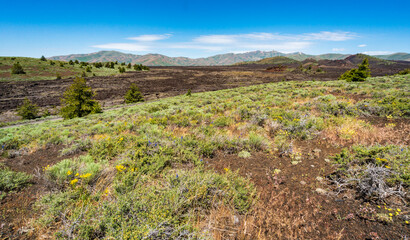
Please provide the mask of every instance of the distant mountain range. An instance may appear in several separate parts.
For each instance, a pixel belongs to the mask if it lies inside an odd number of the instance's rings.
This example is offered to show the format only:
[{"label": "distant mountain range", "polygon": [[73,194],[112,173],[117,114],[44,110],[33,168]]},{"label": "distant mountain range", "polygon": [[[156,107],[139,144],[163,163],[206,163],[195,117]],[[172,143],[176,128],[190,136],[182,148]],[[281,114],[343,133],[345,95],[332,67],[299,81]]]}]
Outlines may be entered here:
[{"label": "distant mountain range", "polygon": [[[47,59],[64,61],[75,60],[87,62],[99,62],[116,61],[130,63],[128,62],[152,66],[201,66],[224,65],[230,65],[242,62],[257,61],[262,59],[283,56],[296,60],[301,61],[311,58],[318,60],[342,60],[352,55],[348,54],[341,54],[333,53],[317,55],[310,55],[299,52],[287,54],[275,51],[255,51],[243,53],[230,53],[217,55],[205,58],[198,58],[194,59],[185,57],[170,57],[159,54],[155,54],[137,55],[124,53],[116,51],[100,51],[95,53],[83,54],[74,54],[62,56],[54,56]],[[391,60],[410,61],[410,53],[394,53],[396,54],[372,56],[382,59]]]}]

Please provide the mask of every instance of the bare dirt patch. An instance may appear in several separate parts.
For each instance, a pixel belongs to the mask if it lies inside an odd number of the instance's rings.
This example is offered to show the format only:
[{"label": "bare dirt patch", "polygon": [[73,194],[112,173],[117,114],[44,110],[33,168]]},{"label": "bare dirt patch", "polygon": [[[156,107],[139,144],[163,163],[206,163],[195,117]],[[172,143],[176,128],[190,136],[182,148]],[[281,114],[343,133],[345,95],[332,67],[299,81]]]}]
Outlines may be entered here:
[{"label": "bare dirt patch", "polygon": [[33,206],[37,199],[45,193],[48,189],[43,179],[38,177],[42,174],[42,169],[48,165],[52,165],[64,159],[77,156],[60,156],[60,150],[64,147],[60,146],[52,146],[45,149],[40,149],[30,154],[17,157],[16,158],[0,159],[1,162],[14,171],[23,172],[33,175],[33,178],[29,186],[17,192],[12,192],[7,194],[6,197],[0,200],[0,239],[35,239],[34,230],[27,227],[32,218],[37,216]]},{"label": "bare dirt patch", "polygon": [[[208,224],[216,239],[379,239],[399,239],[410,234],[409,228],[401,223],[389,224],[366,220],[360,217],[357,212],[365,203],[359,199],[339,198],[327,192],[329,186],[326,182],[326,176],[334,171],[332,164],[325,160],[328,156],[340,152],[339,148],[332,147],[325,141],[311,141],[295,142],[295,148],[302,153],[302,161],[296,165],[292,165],[290,158],[286,156],[280,157],[275,154],[270,154],[258,152],[252,154],[251,158],[241,158],[236,155],[225,154],[219,151],[214,158],[206,160],[208,167],[222,173],[228,168],[232,171],[238,171],[242,176],[247,177],[256,184],[259,194],[259,200],[253,211],[246,216],[233,217],[227,209],[219,209],[209,216]],[[280,173],[274,175],[275,169],[281,169]]]}]

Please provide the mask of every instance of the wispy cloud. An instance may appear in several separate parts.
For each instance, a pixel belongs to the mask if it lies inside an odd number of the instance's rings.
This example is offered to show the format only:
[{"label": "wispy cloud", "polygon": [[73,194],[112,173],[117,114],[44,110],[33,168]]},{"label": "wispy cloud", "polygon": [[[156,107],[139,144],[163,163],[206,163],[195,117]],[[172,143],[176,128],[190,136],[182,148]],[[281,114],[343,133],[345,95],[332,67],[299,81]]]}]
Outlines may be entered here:
[{"label": "wispy cloud", "polygon": [[103,49],[112,49],[128,51],[142,52],[149,51],[150,49],[150,47],[145,45],[141,45],[128,43],[109,43],[107,44],[95,45],[91,47]]},{"label": "wispy cloud", "polygon": [[368,46],[365,44],[362,44],[358,45],[358,47],[362,48]]},{"label": "wispy cloud", "polygon": [[321,31],[323,32],[316,33],[312,33],[304,34],[304,37],[302,37],[306,40],[315,40],[334,41],[344,41],[353,39],[357,37],[358,36],[354,33],[350,32],[337,32]]},{"label": "wispy cloud", "polygon": [[365,53],[363,54],[372,55],[384,55],[391,54],[394,52],[388,51],[367,51],[362,53]]},{"label": "wispy cloud", "polygon": [[132,40],[134,40],[144,42],[149,42],[161,40],[169,38],[173,35],[169,34],[157,34],[155,35],[139,35],[141,36],[127,38],[127,39]]}]

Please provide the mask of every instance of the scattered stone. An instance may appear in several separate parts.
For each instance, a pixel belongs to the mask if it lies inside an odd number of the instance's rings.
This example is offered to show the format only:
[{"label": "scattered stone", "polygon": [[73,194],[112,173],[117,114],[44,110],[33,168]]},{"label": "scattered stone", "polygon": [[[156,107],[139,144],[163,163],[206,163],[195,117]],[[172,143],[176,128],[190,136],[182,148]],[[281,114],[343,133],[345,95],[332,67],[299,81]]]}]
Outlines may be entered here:
[{"label": "scattered stone", "polygon": [[326,190],[321,188],[317,188],[315,191],[319,194],[324,195],[328,192]]},{"label": "scattered stone", "polygon": [[299,164],[299,161],[292,161],[291,163],[292,165],[296,165]]},{"label": "scattered stone", "polygon": [[238,225],[240,221],[239,220],[239,219],[235,214],[233,218],[234,218],[234,224],[237,225]]},{"label": "scattered stone", "polygon": [[325,159],[324,158],[325,162],[330,163],[330,159]]},{"label": "scattered stone", "polygon": [[324,181],[323,180],[323,178],[319,176],[315,178],[317,179],[316,180],[320,182]]},{"label": "scattered stone", "polygon": [[314,168],[316,166],[312,165],[310,166]]},{"label": "scattered stone", "polygon": [[313,152],[318,153],[322,152],[320,151],[322,150],[317,148],[313,150]]},{"label": "scattered stone", "polygon": [[306,182],[304,181],[300,181],[301,186],[302,185],[306,185]]}]

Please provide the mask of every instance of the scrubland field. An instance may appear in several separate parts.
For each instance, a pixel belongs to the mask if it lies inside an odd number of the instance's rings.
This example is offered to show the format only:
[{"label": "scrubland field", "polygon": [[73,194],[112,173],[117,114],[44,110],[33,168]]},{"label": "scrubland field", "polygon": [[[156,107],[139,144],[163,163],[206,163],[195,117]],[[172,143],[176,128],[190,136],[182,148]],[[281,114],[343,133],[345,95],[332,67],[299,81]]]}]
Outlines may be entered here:
[{"label": "scrubland field", "polygon": [[367,78],[366,82],[326,81],[280,81],[237,88],[175,96],[132,106],[124,106],[117,109],[70,120],[57,120],[0,129],[1,160],[0,173],[0,237],[15,239],[289,239],[407,239],[410,235],[410,213],[408,192],[410,183],[410,97],[410,74]]}]

